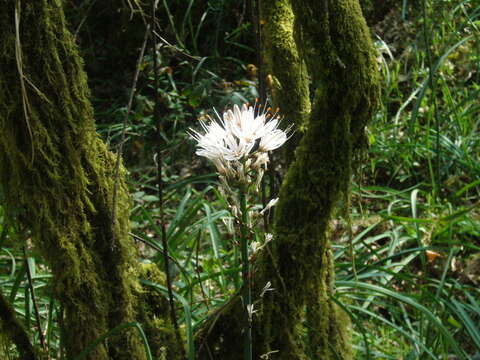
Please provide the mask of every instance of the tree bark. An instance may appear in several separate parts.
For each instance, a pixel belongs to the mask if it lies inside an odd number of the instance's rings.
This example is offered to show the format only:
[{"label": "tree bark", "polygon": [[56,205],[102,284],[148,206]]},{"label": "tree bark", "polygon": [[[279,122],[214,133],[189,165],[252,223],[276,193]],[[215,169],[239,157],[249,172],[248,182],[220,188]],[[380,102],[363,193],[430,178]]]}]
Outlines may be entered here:
[{"label": "tree bark", "polygon": [[[115,179],[116,156],[109,151],[96,133],[86,76],[73,39],[66,27],[61,0],[21,1],[0,1],[0,67],[2,71],[0,75],[0,185],[8,216],[29,230],[35,246],[45,258],[54,276],[52,285],[56,296],[63,305],[67,356],[72,359],[99,337],[120,324],[140,321],[153,340],[150,345],[154,354],[161,354],[163,345],[171,351],[168,358],[174,358],[175,341],[168,321],[163,319],[165,307],[164,299],[150,290],[144,290],[137,281],[138,276],[157,281],[163,281],[158,270],[137,264],[135,246],[128,234],[130,201],[124,179],[125,172],[122,166],[119,178]],[[146,359],[145,349],[137,333],[129,328],[97,345],[89,355],[89,359]],[[112,196],[115,182],[119,184],[116,199]],[[112,220],[112,208],[116,203],[116,217]]]},{"label": "tree bark", "polygon": [[[291,52],[297,52],[306,63],[315,93],[312,110],[308,115],[307,129],[295,153],[295,159],[290,167],[280,190],[274,225],[274,240],[256,261],[254,278],[257,297],[264,285],[270,280],[275,291],[267,293],[261,301],[258,315],[254,321],[254,358],[273,352],[271,358],[285,360],[322,359],[351,359],[350,323],[347,317],[331,300],[334,290],[334,272],[330,241],[328,235],[328,225],[339,200],[343,198],[347,205],[353,154],[361,148],[364,128],[376,108],[379,92],[378,74],[374,48],[357,0],[275,0],[271,8],[292,11],[295,41],[286,46],[296,46]],[[201,359],[209,359],[212,352],[215,359],[241,359],[242,352],[238,342],[241,320],[239,298],[233,298],[225,307],[216,312],[198,334]],[[272,25],[265,31],[279,31]],[[295,66],[285,58],[286,67]],[[266,38],[275,41],[275,36],[266,34]],[[281,108],[282,97],[276,97]],[[297,61],[298,70],[302,65],[301,61]],[[271,50],[266,56],[275,56]],[[283,67],[278,64],[272,71]],[[302,104],[301,100],[295,99],[296,104]],[[269,59],[270,63],[281,60]],[[271,16],[266,21],[273,21]]]},{"label": "tree bark", "polygon": [[284,120],[284,126],[293,124],[295,132],[282,149],[287,166],[294,160],[294,152],[304,132],[311,108],[308,73],[304,59],[300,56],[298,48],[294,38],[294,15],[289,1],[262,1],[262,19],[264,24],[262,30],[267,77],[270,90],[272,94],[273,105],[278,108]]}]

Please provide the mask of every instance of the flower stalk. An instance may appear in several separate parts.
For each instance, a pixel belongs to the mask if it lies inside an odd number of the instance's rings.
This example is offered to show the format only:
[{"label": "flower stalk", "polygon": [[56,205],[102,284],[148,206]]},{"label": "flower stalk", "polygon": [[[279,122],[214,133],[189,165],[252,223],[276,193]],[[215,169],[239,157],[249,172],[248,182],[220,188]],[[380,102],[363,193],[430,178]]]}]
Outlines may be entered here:
[{"label": "flower stalk", "polygon": [[252,360],[252,317],[250,313],[252,308],[252,302],[250,278],[250,267],[248,249],[249,242],[248,215],[245,190],[241,189],[239,193],[239,199],[241,215],[240,227],[241,235],[240,243],[241,247],[242,269],[242,277],[243,281],[242,298],[245,311],[244,346],[244,360]]},{"label": "flower stalk", "polygon": [[255,251],[262,247],[257,243],[250,249],[249,240],[251,236],[251,218],[253,223],[272,208],[277,200],[270,201],[262,211],[252,210],[250,215],[247,199],[250,192],[258,195],[261,182],[269,161],[268,153],[284,144],[288,137],[289,129],[285,130],[278,129],[279,119],[264,108],[263,111],[255,104],[254,108],[244,104],[241,108],[235,105],[232,110],[227,110],[222,117],[217,113],[218,120],[210,119],[209,123],[200,121],[205,134],[190,128],[190,136],[197,141],[197,155],[205,157],[212,161],[218,171],[220,183],[220,191],[229,203],[230,211],[240,230],[240,248],[242,267],[242,299],[245,317],[244,326],[244,360],[253,360],[252,330],[254,313],[251,290],[250,255],[254,255]]}]

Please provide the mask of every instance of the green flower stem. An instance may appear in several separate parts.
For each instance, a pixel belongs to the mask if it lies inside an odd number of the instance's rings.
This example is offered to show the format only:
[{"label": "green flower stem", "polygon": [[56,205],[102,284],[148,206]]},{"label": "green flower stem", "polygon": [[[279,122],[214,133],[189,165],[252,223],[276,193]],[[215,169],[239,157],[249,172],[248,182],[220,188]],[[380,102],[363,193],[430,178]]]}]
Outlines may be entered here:
[{"label": "green flower stem", "polygon": [[248,215],[246,203],[246,193],[245,189],[241,189],[239,195],[241,215],[241,221],[240,225],[241,235],[241,248],[242,266],[243,288],[243,294],[242,294],[245,313],[244,344],[244,360],[252,360],[252,325],[249,314],[248,309],[252,302],[250,282],[249,260],[248,251],[248,240],[249,236],[248,231]]}]

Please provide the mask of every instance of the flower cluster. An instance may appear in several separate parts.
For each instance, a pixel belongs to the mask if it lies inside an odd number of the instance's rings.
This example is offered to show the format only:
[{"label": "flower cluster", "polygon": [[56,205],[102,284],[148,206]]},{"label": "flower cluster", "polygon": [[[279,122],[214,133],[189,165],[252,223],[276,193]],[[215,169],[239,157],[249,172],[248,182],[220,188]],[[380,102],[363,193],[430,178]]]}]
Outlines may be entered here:
[{"label": "flower cluster", "polygon": [[256,114],[258,108],[244,104],[241,108],[236,105],[231,109],[223,113],[223,117],[216,113],[218,120],[210,119],[209,123],[201,122],[201,126],[206,133],[202,134],[190,128],[192,137],[197,141],[197,155],[205,157],[213,162],[221,176],[242,181],[248,181],[249,170],[258,171],[260,179],[268,162],[268,152],[278,148],[286,142],[289,129],[285,131],[278,128],[279,119],[268,111],[264,111]]},{"label": "flower cluster", "polygon": [[[230,211],[239,226],[242,222],[242,207],[238,195],[242,194],[247,198],[252,192],[258,194],[261,181],[269,160],[268,152],[276,149],[283,145],[288,138],[289,128],[282,130],[278,128],[279,120],[276,114],[272,114],[267,110],[262,111],[256,106],[243,105],[240,109],[236,104],[232,110],[225,111],[221,117],[216,111],[217,119],[209,118],[209,122],[201,121],[204,134],[190,128],[190,134],[197,142],[197,149],[196,154],[210,159],[217,168],[221,185],[219,189],[222,194],[229,204]],[[263,209],[259,210],[252,206],[247,210],[250,214],[245,225],[250,229],[267,212],[275,205],[278,199],[272,199]]]}]

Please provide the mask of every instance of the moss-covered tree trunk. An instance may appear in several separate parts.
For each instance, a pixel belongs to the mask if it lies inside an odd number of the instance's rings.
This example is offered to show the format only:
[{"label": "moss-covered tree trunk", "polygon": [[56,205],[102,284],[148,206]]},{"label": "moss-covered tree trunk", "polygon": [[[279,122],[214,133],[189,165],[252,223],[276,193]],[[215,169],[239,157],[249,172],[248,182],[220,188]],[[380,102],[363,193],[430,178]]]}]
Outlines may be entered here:
[{"label": "moss-covered tree trunk", "polygon": [[[280,200],[276,210],[273,242],[256,262],[254,280],[257,295],[269,280],[276,291],[267,293],[262,300],[260,312],[254,321],[254,340],[255,358],[270,353],[272,359],[292,360],[309,359],[322,360],[351,358],[349,320],[331,300],[334,290],[334,270],[327,225],[341,196],[347,199],[354,152],[361,147],[364,128],[376,107],[378,96],[378,77],[374,49],[357,0],[271,0],[266,7],[266,39],[277,43],[267,45],[267,61],[278,81],[276,102],[286,114],[301,114],[309,99],[289,99],[289,92],[303,69],[307,69],[315,92],[312,109],[307,116],[306,131],[295,153],[295,158],[287,173],[279,195]],[[202,346],[201,357],[207,360],[212,352],[215,359],[241,359],[241,342],[237,341],[241,327],[238,298],[234,298],[227,306],[215,314],[198,336],[198,345]],[[293,90],[290,97],[308,96],[308,92]],[[278,48],[287,49],[282,53],[299,55],[278,57]],[[295,42],[289,36],[271,32],[294,33]]]},{"label": "moss-covered tree trunk", "polygon": [[[156,297],[140,290],[137,279],[141,269],[135,265],[135,248],[129,236],[129,200],[121,169],[117,197],[113,200],[116,156],[108,150],[96,133],[85,73],[71,34],[67,30],[60,0],[17,1],[0,1],[0,129],[0,185],[8,215],[15,221],[30,230],[34,244],[47,261],[53,273],[53,289],[64,310],[65,345],[68,357],[73,358],[99,337],[120,324],[145,320],[150,316],[158,323],[143,323],[148,330],[153,330],[156,325],[167,327],[156,314],[163,303],[159,300],[149,308],[139,306],[139,299],[146,302]],[[145,359],[145,351],[138,335],[130,328],[96,346],[90,354],[89,359]],[[112,210],[116,203],[116,218],[112,220]]]},{"label": "moss-covered tree trunk", "polygon": [[284,147],[284,152],[286,164],[290,164],[294,157],[294,151],[304,131],[311,109],[308,73],[304,59],[300,57],[299,51],[294,38],[294,15],[289,1],[262,1],[261,13],[264,20],[262,30],[264,48],[264,55],[274,106],[280,108],[280,112],[286,123],[294,125],[295,132]]}]

